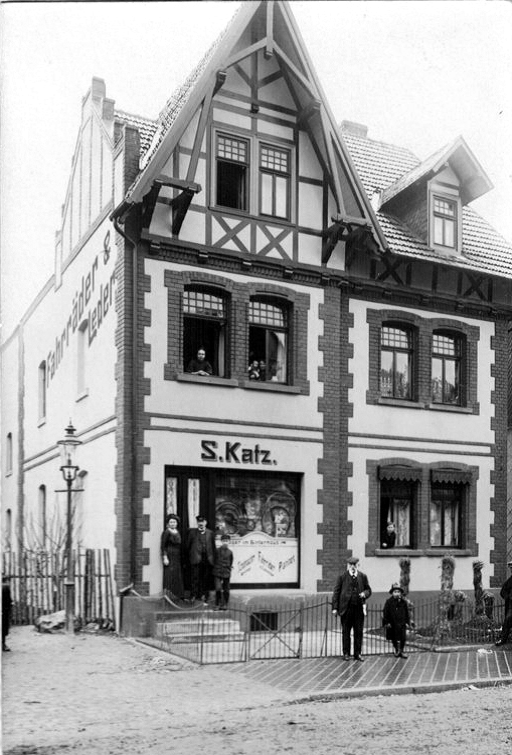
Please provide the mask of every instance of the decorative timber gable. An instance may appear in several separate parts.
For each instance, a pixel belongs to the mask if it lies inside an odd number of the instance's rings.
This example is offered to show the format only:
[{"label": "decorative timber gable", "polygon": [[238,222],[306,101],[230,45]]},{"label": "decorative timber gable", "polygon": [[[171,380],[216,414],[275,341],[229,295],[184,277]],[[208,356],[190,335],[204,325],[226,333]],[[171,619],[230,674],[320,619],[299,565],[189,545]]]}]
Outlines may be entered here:
[{"label": "decorative timber gable", "polygon": [[153,142],[142,161],[141,172],[114,215],[122,222],[133,205],[141,205],[142,238],[160,246],[176,243],[213,253],[222,252],[253,260],[255,255],[292,265],[322,265],[344,270],[346,253],[353,254],[354,247],[382,251],[387,245],[325,99],[287,2],[244,3],[227,29],[161,114]]}]

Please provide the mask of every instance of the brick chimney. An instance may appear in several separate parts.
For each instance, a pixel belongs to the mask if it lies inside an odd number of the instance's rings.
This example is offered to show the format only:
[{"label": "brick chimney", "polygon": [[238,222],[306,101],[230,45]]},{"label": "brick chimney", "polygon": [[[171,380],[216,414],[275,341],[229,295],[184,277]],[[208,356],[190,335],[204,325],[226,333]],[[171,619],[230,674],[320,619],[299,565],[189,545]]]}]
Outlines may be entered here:
[{"label": "brick chimney", "polygon": [[346,120],[341,121],[341,130],[349,133],[354,136],[362,138],[367,138],[368,128],[366,125],[362,124],[352,121]]}]

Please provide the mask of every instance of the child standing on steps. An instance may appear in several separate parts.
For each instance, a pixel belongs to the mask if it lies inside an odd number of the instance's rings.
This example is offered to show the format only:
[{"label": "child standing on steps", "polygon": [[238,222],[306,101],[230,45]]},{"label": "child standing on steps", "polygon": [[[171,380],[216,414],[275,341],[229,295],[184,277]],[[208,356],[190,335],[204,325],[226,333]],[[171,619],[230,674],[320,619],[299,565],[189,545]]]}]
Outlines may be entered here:
[{"label": "child standing on steps", "polygon": [[230,592],[230,582],[231,572],[233,565],[233,554],[229,547],[230,536],[224,533],[221,537],[221,545],[216,551],[213,572],[215,587],[215,610],[227,610]]}]

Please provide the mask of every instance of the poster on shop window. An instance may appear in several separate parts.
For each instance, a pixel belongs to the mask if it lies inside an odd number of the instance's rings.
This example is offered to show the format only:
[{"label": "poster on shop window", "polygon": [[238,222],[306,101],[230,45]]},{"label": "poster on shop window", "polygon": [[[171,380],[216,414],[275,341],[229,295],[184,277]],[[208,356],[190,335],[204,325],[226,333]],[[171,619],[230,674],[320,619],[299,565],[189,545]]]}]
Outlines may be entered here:
[{"label": "poster on shop window", "polygon": [[296,475],[258,477],[254,475],[232,474],[217,482],[215,503],[216,521],[216,534],[218,538],[225,533],[230,535],[230,547],[234,555],[234,563],[231,580],[234,585],[255,584],[292,584],[298,582],[298,567],[299,561],[297,527],[298,501],[298,480]]}]

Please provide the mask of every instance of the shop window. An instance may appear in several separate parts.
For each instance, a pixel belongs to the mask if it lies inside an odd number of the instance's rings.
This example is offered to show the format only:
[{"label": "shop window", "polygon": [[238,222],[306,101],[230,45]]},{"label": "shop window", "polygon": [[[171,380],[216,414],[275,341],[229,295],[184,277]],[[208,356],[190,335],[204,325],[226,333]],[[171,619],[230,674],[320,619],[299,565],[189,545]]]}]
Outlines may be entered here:
[{"label": "shop window", "polygon": [[461,363],[462,341],[459,337],[438,331],[433,333],[432,348],[432,399],[434,403],[458,405],[462,403],[461,380]]},{"label": "shop window", "polygon": [[384,323],[381,329],[380,358],[380,392],[382,397],[402,399],[412,399],[413,395],[412,377],[413,355],[413,340],[412,331],[399,325]]},{"label": "shop window", "polygon": [[216,149],[216,201],[217,205],[244,211],[248,210],[249,155],[249,141],[224,134],[217,134]]},{"label": "shop window", "polygon": [[451,248],[456,248],[457,232],[457,202],[452,200],[433,195],[433,240],[435,245]]},{"label": "shop window", "polygon": [[235,556],[231,580],[232,585],[247,588],[276,587],[297,587],[299,583],[300,553],[299,544],[301,475],[269,471],[273,460],[262,442],[249,445],[237,440],[212,439],[202,440],[202,463],[221,458],[240,465],[251,463],[261,465],[260,471],[166,466],[165,471],[165,501],[163,510],[178,514],[183,538],[188,528],[195,527],[197,513],[205,516],[218,544],[223,533],[230,535],[230,548]]},{"label": "shop window", "polygon": [[288,377],[288,328],[289,314],[287,305],[260,298],[253,298],[249,305],[249,379],[264,381],[273,381],[279,383],[287,383]]},{"label": "shop window", "polygon": [[46,361],[42,361],[39,366],[38,373],[38,410],[39,420],[43,420],[46,416],[46,382],[47,376]]},{"label": "shop window", "polygon": [[387,526],[390,522],[394,524],[395,537],[393,547],[413,548],[415,543],[414,528],[415,503],[417,495],[417,482],[410,480],[405,480],[381,479],[380,504],[380,543],[386,542],[387,534]]},{"label": "shop window", "polygon": [[263,144],[260,147],[260,210],[261,214],[287,219],[290,217],[289,207],[290,201],[290,151]]},{"label": "shop window", "polygon": [[[209,367],[204,372],[226,378],[227,350],[227,301],[226,297],[204,289],[188,289],[183,292],[183,363],[187,372],[196,372],[197,361],[205,361]],[[199,354],[203,351],[204,355]]]}]

